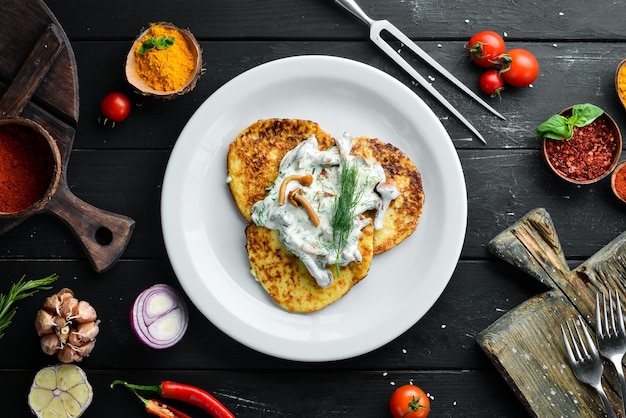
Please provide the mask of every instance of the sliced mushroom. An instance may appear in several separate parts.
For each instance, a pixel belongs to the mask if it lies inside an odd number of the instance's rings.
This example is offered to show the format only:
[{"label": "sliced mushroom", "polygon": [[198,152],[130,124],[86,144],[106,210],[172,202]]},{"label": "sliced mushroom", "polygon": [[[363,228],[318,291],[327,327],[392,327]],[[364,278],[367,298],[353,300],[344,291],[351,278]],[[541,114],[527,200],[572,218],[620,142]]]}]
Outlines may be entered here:
[{"label": "sliced mushroom", "polygon": [[303,175],[290,175],[285,178],[281,184],[279,191],[279,197],[278,201],[279,205],[283,205],[285,202],[285,197],[287,185],[292,181],[298,181],[301,185],[306,186],[310,186],[313,181],[313,176],[310,174]]},{"label": "sliced mushroom", "polygon": [[310,202],[301,194],[299,188],[296,188],[290,192],[288,197],[290,202],[296,207],[302,206],[306,211],[312,223],[315,227],[319,226],[320,220],[318,215],[315,210],[312,206]]}]

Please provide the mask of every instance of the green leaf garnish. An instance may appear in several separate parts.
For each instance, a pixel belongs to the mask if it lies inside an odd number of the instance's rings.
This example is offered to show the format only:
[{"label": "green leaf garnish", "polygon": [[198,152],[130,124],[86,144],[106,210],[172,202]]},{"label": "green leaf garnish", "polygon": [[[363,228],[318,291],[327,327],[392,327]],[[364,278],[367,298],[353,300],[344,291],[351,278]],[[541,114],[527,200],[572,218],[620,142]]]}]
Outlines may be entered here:
[{"label": "green leaf garnish", "polygon": [[594,105],[588,104],[577,104],[572,107],[572,115],[568,118],[558,114],[553,115],[547,120],[538,126],[536,133],[538,139],[546,138],[558,140],[568,140],[572,138],[573,134],[573,128],[586,126],[590,124],[604,113],[602,109]]},{"label": "green leaf garnish", "polygon": [[173,45],[174,45],[174,37],[169,37],[164,36],[160,37],[152,37],[143,42],[139,50],[139,54],[143,55],[148,51],[155,48],[161,50],[165,49]]},{"label": "green leaf garnish", "polygon": [[0,294],[0,340],[4,335],[4,331],[10,324],[16,313],[16,307],[12,307],[14,303],[27,297],[31,296],[41,290],[47,290],[51,289],[50,284],[56,280],[58,276],[55,274],[41,279],[31,280],[24,282],[25,276],[23,276],[15,283],[11,286],[8,295]]}]

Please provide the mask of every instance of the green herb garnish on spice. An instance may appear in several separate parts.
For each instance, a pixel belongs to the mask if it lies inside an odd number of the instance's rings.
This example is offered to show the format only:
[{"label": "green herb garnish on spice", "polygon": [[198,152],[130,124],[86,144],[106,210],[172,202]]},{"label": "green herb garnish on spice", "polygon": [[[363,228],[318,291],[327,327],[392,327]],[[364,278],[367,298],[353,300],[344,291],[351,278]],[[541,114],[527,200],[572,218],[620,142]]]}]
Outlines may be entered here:
[{"label": "green herb garnish on spice", "polygon": [[573,128],[586,126],[590,124],[604,113],[603,109],[591,104],[577,104],[572,107],[572,115],[568,118],[558,114],[552,115],[549,119],[538,126],[536,134],[538,139],[547,138],[557,140],[568,140],[572,138],[573,134]]},{"label": "green herb garnish on spice", "polygon": [[359,191],[357,182],[359,170],[356,164],[347,161],[343,161],[341,167],[341,172],[339,194],[335,199],[333,206],[331,224],[333,232],[332,237],[332,247],[337,256],[336,272],[339,277],[339,259],[340,255],[346,247],[354,222],[355,213],[362,191]]},{"label": "green herb garnish on spice", "polygon": [[161,50],[165,49],[173,45],[174,45],[174,37],[161,36],[163,37],[152,37],[143,42],[139,50],[139,54],[143,55],[148,51],[155,48]]},{"label": "green herb garnish on spice", "polygon": [[44,278],[26,281],[24,281],[25,277],[24,275],[15,283],[11,286],[8,295],[0,294],[0,340],[4,335],[4,331],[10,324],[16,313],[16,307],[12,307],[14,303],[20,300],[33,295],[41,290],[48,290],[52,288],[49,285],[55,281],[58,277],[55,273]]}]

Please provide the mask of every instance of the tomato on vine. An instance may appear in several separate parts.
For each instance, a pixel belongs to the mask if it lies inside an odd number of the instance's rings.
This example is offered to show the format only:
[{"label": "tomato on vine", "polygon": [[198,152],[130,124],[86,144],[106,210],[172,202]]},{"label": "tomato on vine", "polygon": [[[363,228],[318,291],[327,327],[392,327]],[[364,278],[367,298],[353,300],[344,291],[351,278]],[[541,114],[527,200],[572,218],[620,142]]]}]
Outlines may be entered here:
[{"label": "tomato on vine", "polygon": [[504,54],[500,55],[503,63],[500,73],[505,82],[515,87],[524,87],[528,86],[537,78],[539,71],[539,65],[535,56],[530,52],[524,49],[518,48],[510,50]]},{"label": "tomato on vine", "polygon": [[500,97],[500,93],[504,88],[504,81],[500,74],[498,70],[492,69],[486,71],[480,76],[479,81],[479,85],[481,89],[484,93],[489,95],[493,97],[497,96]]},{"label": "tomato on vine", "polygon": [[100,108],[101,116],[98,120],[105,125],[110,121],[114,128],[115,123],[124,121],[129,115],[131,107],[131,103],[127,96],[119,92],[113,92],[106,95],[102,100],[100,104]]},{"label": "tomato on vine", "polygon": [[389,403],[390,411],[393,418],[426,418],[430,412],[430,401],[426,393],[420,388],[412,384],[408,384],[399,387],[392,393]]},{"label": "tomato on vine", "polygon": [[466,48],[473,62],[482,67],[491,67],[498,63],[499,63],[499,57],[505,53],[505,41],[498,33],[491,31],[481,31],[472,36],[468,42]]}]

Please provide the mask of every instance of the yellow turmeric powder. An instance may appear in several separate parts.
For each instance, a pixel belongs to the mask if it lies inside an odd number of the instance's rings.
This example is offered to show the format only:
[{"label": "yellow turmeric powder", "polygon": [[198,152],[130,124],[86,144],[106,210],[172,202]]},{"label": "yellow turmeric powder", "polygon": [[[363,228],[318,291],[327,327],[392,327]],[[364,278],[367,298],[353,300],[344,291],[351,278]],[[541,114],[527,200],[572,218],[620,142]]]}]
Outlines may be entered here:
[{"label": "yellow turmeric powder", "polygon": [[[173,28],[156,24],[138,41],[135,52],[135,63],[137,75],[150,87],[159,91],[176,91],[181,89],[188,81],[194,69],[195,58],[184,37],[179,31]],[[173,44],[164,49],[153,48],[141,53],[139,52],[144,42],[152,37],[157,38],[166,37],[174,39]]]},{"label": "yellow turmeric powder", "polygon": [[625,107],[626,105],[626,65],[622,65],[619,71],[618,76],[618,85],[619,95]]}]

